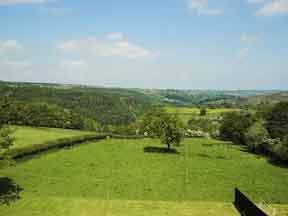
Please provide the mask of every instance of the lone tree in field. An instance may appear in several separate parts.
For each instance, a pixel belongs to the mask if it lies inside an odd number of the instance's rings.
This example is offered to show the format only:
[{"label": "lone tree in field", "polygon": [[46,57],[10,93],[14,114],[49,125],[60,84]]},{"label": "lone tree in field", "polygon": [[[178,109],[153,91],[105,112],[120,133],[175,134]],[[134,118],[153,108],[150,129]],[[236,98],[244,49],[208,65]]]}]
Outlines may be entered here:
[{"label": "lone tree in field", "polygon": [[159,138],[163,144],[167,145],[168,150],[171,150],[171,145],[180,145],[181,142],[183,138],[183,122],[179,119],[177,115],[172,115],[165,112],[161,109],[157,108],[149,112],[145,114],[145,115],[142,122],[142,130],[143,130],[148,133],[150,137]]}]

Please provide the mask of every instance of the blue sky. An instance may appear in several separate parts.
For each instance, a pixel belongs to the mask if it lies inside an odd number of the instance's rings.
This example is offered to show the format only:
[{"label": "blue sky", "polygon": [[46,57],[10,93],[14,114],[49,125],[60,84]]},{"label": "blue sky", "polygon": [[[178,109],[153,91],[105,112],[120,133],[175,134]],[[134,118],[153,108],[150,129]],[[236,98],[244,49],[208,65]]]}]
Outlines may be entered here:
[{"label": "blue sky", "polygon": [[0,80],[69,83],[124,87],[155,88],[200,89],[288,89],[288,0],[149,0],[144,1],[126,0],[89,0],[83,1],[69,0],[0,0]]}]

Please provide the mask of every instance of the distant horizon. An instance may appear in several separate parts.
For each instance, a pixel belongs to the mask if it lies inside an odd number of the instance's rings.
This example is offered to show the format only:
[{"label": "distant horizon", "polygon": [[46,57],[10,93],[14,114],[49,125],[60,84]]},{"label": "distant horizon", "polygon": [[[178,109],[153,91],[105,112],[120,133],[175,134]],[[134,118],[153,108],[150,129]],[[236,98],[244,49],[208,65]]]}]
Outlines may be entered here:
[{"label": "distant horizon", "polygon": [[189,91],[255,91],[266,92],[264,91],[273,92],[288,92],[288,89],[214,89],[188,88],[184,89],[178,88],[149,88],[129,87],[114,86],[102,85],[85,84],[69,83],[63,83],[51,82],[23,81],[17,81],[1,80],[0,78],[0,85],[1,83],[1,82],[8,83],[20,83],[29,84],[33,84],[56,85],[65,85],[86,87],[95,88],[102,88],[121,89],[130,89],[149,90],[170,90]]}]

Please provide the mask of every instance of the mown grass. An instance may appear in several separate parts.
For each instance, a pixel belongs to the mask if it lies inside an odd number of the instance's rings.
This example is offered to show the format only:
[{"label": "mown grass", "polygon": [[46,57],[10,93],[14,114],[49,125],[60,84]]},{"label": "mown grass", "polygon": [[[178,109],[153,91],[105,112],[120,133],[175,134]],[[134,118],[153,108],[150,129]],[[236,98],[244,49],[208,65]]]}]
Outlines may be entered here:
[{"label": "mown grass", "polygon": [[[11,167],[0,171],[0,176],[8,176],[24,189],[21,194],[22,199],[8,207],[1,206],[0,211],[8,215],[99,215],[103,211],[110,215],[226,215],[233,215],[235,211],[231,204],[233,200],[233,190],[236,185],[258,203],[264,200],[269,203],[288,204],[288,175],[287,168],[283,168],[272,165],[262,158],[257,157],[244,151],[241,147],[209,139],[186,139],[181,146],[177,148],[178,154],[172,154],[143,151],[149,147],[162,147],[157,140],[148,139],[140,140],[109,139],[51,153],[41,155],[40,157],[18,163],[15,167]],[[286,205],[281,205],[276,208],[287,213],[288,209]]]},{"label": "mown grass", "polygon": [[66,138],[74,136],[84,135],[87,134],[91,134],[91,132],[82,131],[76,130],[61,129],[53,128],[38,128],[19,126],[12,126],[13,131],[13,136],[15,139],[15,141],[12,147],[13,148],[20,148],[28,145],[35,144],[40,144],[49,141],[56,140],[60,138]]}]

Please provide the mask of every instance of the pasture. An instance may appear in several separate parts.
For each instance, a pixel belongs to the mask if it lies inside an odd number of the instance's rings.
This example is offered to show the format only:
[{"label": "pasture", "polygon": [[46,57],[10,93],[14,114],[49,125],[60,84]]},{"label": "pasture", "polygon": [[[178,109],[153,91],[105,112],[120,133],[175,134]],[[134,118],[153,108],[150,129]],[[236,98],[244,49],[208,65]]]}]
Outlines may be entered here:
[{"label": "pasture", "polygon": [[162,146],[158,140],[150,139],[135,140],[115,139],[108,139],[48,153],[23,161],[19,161],[16,166],[7,168],[0,171],[0,176],[6,176],[14,180],[23,190],[20,195],[22,198],[9,206],[0,206],[0,212],[7,216],[50,215],[133,215],[225,215],[238,215],[231,203],[233,199],[233,188],[237,186],[257,202],[265,201],[272,204],[277,208],[279,215],[284,215],[288,213],[288,175],[287,168],[278,167],[268,163],[266,159],[247,153],[242,147],[223,142],[207,139],[185,139],[175,153],[164,153]]},{"label": "pasture", "polygon": [[[186,123],[190,120],[191,117],[196,117],[200,115],[200,110],[199,108],[189,107],[181,107],[169,106],[165,106],[165,111],[171,114],[178,114],[181,119]],[[229,112],[235,111],[239,111],[238,109],[226,108],[218,108],[216,109],[207,109],[207,113],[205,117],[211,118],[217,116],[218,116],[224,113]]]},{"label": "pasture", "polygon": [[53,128],[41,128],[18,126],[12,126],[13,133],[13,137],[15,138],[14,144],[13,144],[12,148],[18,148],[33,144],[41,144],[41,143],[49,141],[56,140],[60,138],[65,138],[75,136],[83,135],[87,134],[91,134],[91,132],[88,132],[76,130],[61,129]]}]

